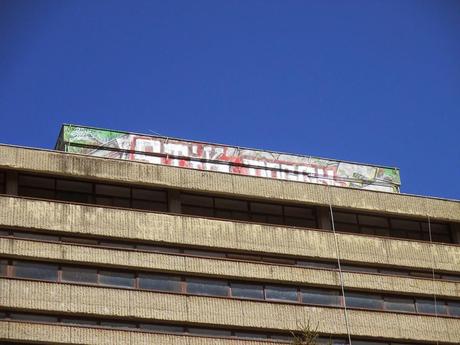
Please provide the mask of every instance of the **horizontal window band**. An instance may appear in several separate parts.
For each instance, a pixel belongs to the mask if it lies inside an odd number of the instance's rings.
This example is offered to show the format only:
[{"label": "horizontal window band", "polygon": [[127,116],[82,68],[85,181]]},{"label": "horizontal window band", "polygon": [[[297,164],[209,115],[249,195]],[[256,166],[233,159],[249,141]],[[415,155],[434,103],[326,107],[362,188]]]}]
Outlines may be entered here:
[{"label": "horizontal window band", "polygon": [[339,289],[324,288],[313,286],[301,286],[251,282],[237,280],[217,279],[212,279],[189,275],[170,274],[142,271],[116,270],[103,267],[85,266],[55,263],[5,259],[0,259],[0,276],[7,278],[28,279],[49,282],[121,288],[170,293],[176,293],[199,296],[222,297],[232,299],[287,303],[295,305],[306,305],[343,308],[345,300],[348,309],[360,309],[374,311],[399,312],[420,315],[432,315],[445,317],[460,318],[460,300],[437,299],[413,297],[405,295],[364,293],[346,290],[344,299]]},{"label": "horizontal window band", "polygon": [[[159,323],[143,321],[139,322],[128,320],[104,318],[87,318],[70,315],[42,314],[36,313],[27,313],[20,311],[0,309],[0,321],[8,321],[33,323],[49,325],[58,324],[66,326],[84,327],[100,329],[110,329],[145,332],[152,333],[161,333],[175,335],[181,335],[230,339],[236,338],[241,339],[268,340],[283,343],[291,343],[294,335],[300,335],[296,332],[292,333],[267,332],[262,330],[222,328],[201,326],[199,325],[185,325],[177,323],[171,323],[163,322]],[[348,341],[343,338],[329,336],[322,334],[316,338],[318,345],[349,345]],[[390,341],[382,341],[368,340],[359,338],[352,340],[353,345],[396,345],[396,342]],[[398,341],[397,345],[423,345],[420,343],[416,343],[412,342],[408,343]],[[425,345],[431,344],[429,343],[422,343]]]},{"label": "horizontal window band", "polygon": [[[219,251],[193,247],[182,247],[163,244],[152,244],[151,242],[131,241],[124,241],[108,239],[101,237],[88,237],[46,232],[26,231],[29,229],[10,229],[0,228],[0,238],[10,238],[71,245],[88,246],[90,247],[143,252],[150,252],[225,260],[240,261],[285,266],[289,266],[337,271],[338,267],[337,260],[321,260],[310,258],[298,258],[290,256],[272,256],[261,254],[251,254],[243,252],[233,251]],[[399,268],[395,268],[392,266],[368,266],[364,264],[352,264],[342,261],[341,266],[342,271],[349,272],[403,277],[417,279],[426,279],[433,280],[433,270],[411,270]],[[456,282],[460,282],[460,274],[435,272],[434,276],[434,280]]]},{"label": "horizontal window band", "polygon": [[[106,184],[101,182],[40,174],[30,174],[18,173],[18,195],[21,196],[88,204],[117,207],[147,211],[176,213],[221,219],[306,228],[324,229],[330,228],[330,216],[321,226],[315,205],[307,205],[284,203],[271,203],[263,201],[240,199],[211,195],[186,193],[181,192],[178,201],[181,206],[178,210],[171,210],[168,204],[168,190],[148,188],[144,186],[120,184]],[[395,238],[428,242],[454,243],[451,230],[448,224],[431,221],[432,232],[430,237],[426,220],[400,218],[370,214],[352,213],[348,210],[334,209],[335,229],[340,232]]]}]

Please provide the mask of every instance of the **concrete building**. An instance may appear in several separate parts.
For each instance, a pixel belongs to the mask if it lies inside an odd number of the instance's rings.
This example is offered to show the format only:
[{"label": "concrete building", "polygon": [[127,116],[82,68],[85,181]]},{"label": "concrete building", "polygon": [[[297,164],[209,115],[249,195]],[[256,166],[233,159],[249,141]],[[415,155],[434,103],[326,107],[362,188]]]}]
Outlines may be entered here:
[{"label": "concrete building", "polygon": [[[399,175],[395,169],[339,162],[329,174],[330,161],[208,144],[190,142],[64,125],[56,151],[0,145],[0,344],[104,344],[245,345],[289,343],[291,333],[308,323],[321,334],[321,341],[330,339],[337,344],[370,345],[409,344],[460,344],[460,201],[399,194]],[[266,156],[282,158],[276,164]],[[342,176],[340,164],[346,167]]]}]

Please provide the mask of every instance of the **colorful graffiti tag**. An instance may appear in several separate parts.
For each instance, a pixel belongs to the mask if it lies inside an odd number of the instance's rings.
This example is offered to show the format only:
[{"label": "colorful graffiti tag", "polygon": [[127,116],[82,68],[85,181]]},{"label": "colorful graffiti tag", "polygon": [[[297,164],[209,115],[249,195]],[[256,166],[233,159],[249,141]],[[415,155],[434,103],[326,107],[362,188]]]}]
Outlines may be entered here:
[{"label": "colorful graffiti tag", "polygon": [[399,192],[400,180],[398,169],[345,162],[304,156],[249,149],[223,145],[188,141],[163,137],[137,134],[69,125],[64,125],[56,149],[68,152],[96,156],[130,160],[187,168],[287,180],[391,192]]}]

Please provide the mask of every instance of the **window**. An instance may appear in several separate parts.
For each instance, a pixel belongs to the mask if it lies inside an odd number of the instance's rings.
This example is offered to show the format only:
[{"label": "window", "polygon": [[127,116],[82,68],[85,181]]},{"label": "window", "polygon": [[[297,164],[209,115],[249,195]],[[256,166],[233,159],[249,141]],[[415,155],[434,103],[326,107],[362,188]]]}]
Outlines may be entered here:
[{"label": "window", "polygon": [[346,299],[346,303],[347,307],[355,308],[376,309],[383,309],[383,300],[380,296],[374,295],[354,293],[346,293],[345,295]]},{"label": "window", "polygon": [[181,292],[181,285],[180,287],[181,282],[180,278],[166,275],[139,274],[139,288],[144,289],[151,290],[164,291],[168,291]]},{"label": "window", "polygon": [[260,333],[244,332],[236,331],[238,332],[234,332],[234,336],[237,337],[242,338],[261,339],[267,339],[268,337],[268,335]]},{"label": "window", "polygon": [[8,262],[7,260],[0,260],[0,276],[7,276],[7,272]]},{"label": "window", "polygon": [[433,300],[423,299],[417,299],[416,302],[416,308],[418,313],[437,314],[435,313],[442,315],[447,315],[448,314],[447,309],[447,307],[444,302],[438,300],[435,307],[434,298]]},{"label": "window", "polygon": [[450,301],[446,304],[448,304],[449,315],[457,317],[460,317],[460,302],[452,302]]},{"label": "window", "polygon": [[193,327],[188,327],[188,332],[192,334],[203,335],[213,336],[226,337],[230,337],[232,334],[232,332],[227,330],[214,329],[210,329]]},{"label": "window", "polygon": [[393,311],[415,312],[415,305],[413,299],[405,298],[401,298],[385,297],[384,300],[385,309]]},{"label": "window", "polygon": [[198,294],[216,296],[228,296],[229,288],[227,282],[218,281],[212,280],[199,279],[189,278],[187,281],[187,292],[193,294]]},{"label": "window", "polygon": [[97,277],[97,270],[95,269],[86,268],[72,267],[68,267],[64,266],[62,269],[62,280],[65,281],[74,282],[91,283],[95,284],[98,282]]},{"label": "window", "polygon": [[104,327],[117,328],[137,328],[136,325],[136,324],[127,323],[123,322],[111,321],[101,321],[100,324],[100,326]]},{"label": "window", "polygon": [[302,298],[302,302],[306,304],[325,305],[334,306],[338,306],[341,304],[340,301],[341,298],[338,291],[331,291],[316,289],[302,289],[301,292]]},{"label": "window", "polygon": [[63,323],[81,325],[98,325],[98,322],[93,320],[78,319],[66,318],[61,318],[61,322]]},{"label": "window", "polygon": [[333,263],[323,262],[319,262],[303,260],[298,260],[297,263],[298,266],[313,268],[333,269],[337,269],[337,264]]},{"label": "window", "polygon": [[266,299],[275,300],[293,301],[297,301],[298,300],[297,295],[297,289],[293,287],[273,286],[266,286],[265,291],[266,295]]},{"label": "window", "polygon": [[16,313],[10,313],[10,318],[14,320],[23,320],[41,322],[47,322],[54,323],[58,321],[58,318],[56,317],[45,315],[34,314]]},{"label": "window", "polygon": [[110,271],[100,271],[99,274],[100,284],[116,286],[133,288],[134,286],[134,274],[130,273],[126,273]]},{"label": "window", "polygon": [[36,279],[50,281],[57,281],[58,273],[58,266],[51,264],[46,264],[27,262],[18,262],[13,262],[14,268],[14,276],[19,278],[23,278]]},{"label": "window", "polygon": [[5,193],[5,174],[2,172],[0,172],[0,193]]},{"label": "window", "polygon": [[231,289],[232,297],[242,298],[259,299],[264,299],[264,293],[263,286],[261,285],[251,284],[235,283],[231,283]]},{"label": "window", "polygon": [[60,237],[51,235],[36,233],[24,232],[20,231],[14,231],[13,234],[14,237],[19,238],[29,239],[47,241],[59,242],[59,238]]},{"label": "window", "polygon": [[184,328],[180,326],[174,326],[158,324],[140,324],[139,327],[141,329],[157,332],[172,333],[180,333],[184,332]]}]

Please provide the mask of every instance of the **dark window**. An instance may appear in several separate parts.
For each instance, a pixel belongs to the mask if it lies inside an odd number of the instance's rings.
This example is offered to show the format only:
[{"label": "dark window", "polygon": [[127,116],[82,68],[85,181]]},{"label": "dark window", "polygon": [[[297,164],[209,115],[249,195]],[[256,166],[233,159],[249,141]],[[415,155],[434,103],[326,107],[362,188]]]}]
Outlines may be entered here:
[{"label": "dark window", "polygon": [[34,233],[18,231],[14,231],[13,234],[14,237],[19,238],[30,239],[48,241],[58,242],[60,237],[56,236],[43,234],[38,233]]},{"label": "dark window", "polygon": [[8,261],[6,260],[0,260],[0,276],[5,276],[7,275],[7,271]]},{"label": "dark window", "polygon": [[333,263],[321,262],[310,261],[304,260],[298,260],[297,263],[298,266],[300,266],[312,268],[318,268],[331,269],[335,269],[337,268],[337,264]]},{"label": "dark window", "polygon": [[372,226],[379,227],[388,227],[388,222],[387,218],[383,217],[376,216],[362,215],[358,215],[358,220],[360,225]]},{"label": "dark window", "polygon": [[184,254],[197,256],[206,257],[226,257],[226,255],[225,253],[217,252],[211,252],[200,250],[185,249],[184,252]]},{"label": "dark window", "polygon": [[460,317],[460,302],[448,302],[448,305],[449,315],[457,317]]},{"label": "dark window", "polygon": [[192,327],[188,327],[188,332],[192,334],[205,335],[211,336],[230,337],[232,334],[232,332],[227,330],[212,329],[202,328]]},{"label": "dark window", "polygon": [[195,279],[191,278],[187,280],[187,292],[193,294],[200,294],[216,296],[228,296],[229,288],[227,282],[217,281],[213,280]]},{"label": "dark window", "polygon": [[101,321],[100,324],[100,326],[104,327],[115,328],[137,328],[135,324],[123,322],[109,321]]},{"label": "dark window", "polygon": [[116,197],[129,198],[130,196],[130,188],[126,187],[111,185],[100,184],[96,184],[95,187],[95,191],[97,195],[111,196]]},{"label": "dark window", "polygon": [[302,298],[302,302],[308,304],[322,305],[339,306],[341,297],[337,291],[331,291],[316,289],[301,289]]},{"label": "dark window", "polygon": [[212,208],[213,206],[213,198],[211,197],[195,195],[189,194],[181,193],[181,200],[182,204],[186,205],[204,207]]},{"label": "dark window", "polygon": [[345,295],[346,299],[346,303],[347,307],[355,308],[378,309],[383,309],[383,300],[380,296],[374,295],[370,295],[354,293],[346,293]]},{"label": "dark window", "polygon": [[250,284],[235,283],[231,283],[231,292],[233,297],[243,298],[260,299],[264,299],[264,292],[263,287],[262,285]]},{"label": "dark window", "polygon": [[156,332],[173,333],[182,333],[184,330],[184,328],[180,326],[173,326],[158,324],[140,324],[139,327],[141,329],[148,330]]},{"label": "dark window", "polygon": [[169,253],[179,253],[182,251],[178,248],[175,248],[167,247],[152,245],[136,245],[136,248],[139,250],[154,252]]},{"label": "dark window", "polygon": [[130,288],[134,287],[134,274],[130,273],[125,273],[110,271],[100,271],[99,274],[100,284],[116,286],[125,287],[130,287]]},{"label": "dark window", "polygon": [[65,180],[57,179],[56,182],[56,189],[61,191],[72,192],[82,193],[87,194],[91,194],[92,192],[92,183],[79,181]]},{"label": "dark window", "polygon": [[268,337],[268,335],[260,333],[244,332],[236,331],[238,332],[234,332],[234,336],[237,337],[242,338],[261,339],[267,339]]},{"label": "dark window", "polygon": [[64,323],[68,324],[85,325],[98,325],[98,322],[93,320],[78,319],[66,318],[61,318],[61,322]]},{"label": "dark window", "polygon": [[14,262],[14,276],[20,278],[26,278],[43,280],[52,281],[57,281],[58,273],[58,266],[51,264],[46,264],[27,262]]},{"label": "dark window", "polygon": [[62,280],[65,281],[75,282],[92,283],[97,283],[97,271],[98,270],[94,269],[75,267],[62,267]]},{"label": "dark window", "polygon": [[415,312],[415,305],[413,299],[405,298],[401,298],[385,297],[385,309],[393,311]]},{"label": "dark window", "polygon": [[101,246],[114,248],[129,249],[133,249],[135,248],[135,244],[117,242],[111,241],[100,241],[99,244]]},{"label": "dark window", "polygon": [[6,185],[4,173],[0,172],[0,193],[5,193],[5,183]]},{"label": "dark window", "polygon": [[133,199],[137,199],[156,202],[161,202],[166,203],[167,201],[167,195],[165,191],[150,190],[146,189],[133,188],[132,191],[132,197]]},{"label": "dark window", "polygon": [[215,199],[215,207],[221,209],[233,210],[238,211],[247,211],[248,209],[248,202],[243,200],[217,198],[216,198]]},{"label": "dark window", "polygon": [[143,289],[163,291],[171,291],[180,292],[181,290],[180,282],[180,278],[166,275],[139,274],[139,288]]},{"label": "dark window", "polygon": [[11,233],[7,230],[4,230],[0,229],[0,236],[9,236],[10,234]]},{"label": "dark window", "polygon": [[45,322],[56,323],[59,319],[56,317],[44,315],[34,314],[13,313],[10,313],[10,318],[14,320],[23,320],[41,322]]},{"label": "dark window", "polygon": [[438,300],[435,307],[434,299],[432,300],[420,299],[416,299],[416,304],[417,312],[421,313],[434,314],[446,315],[448,314],[447,309],[447,307],[444,302]]},{"label": "dark window", "polygon": [[272,286],[266,286],[265,291],[266,295],[266,299],[278,300],[293,301],[297,301],[297,289],[294,287]]}]

